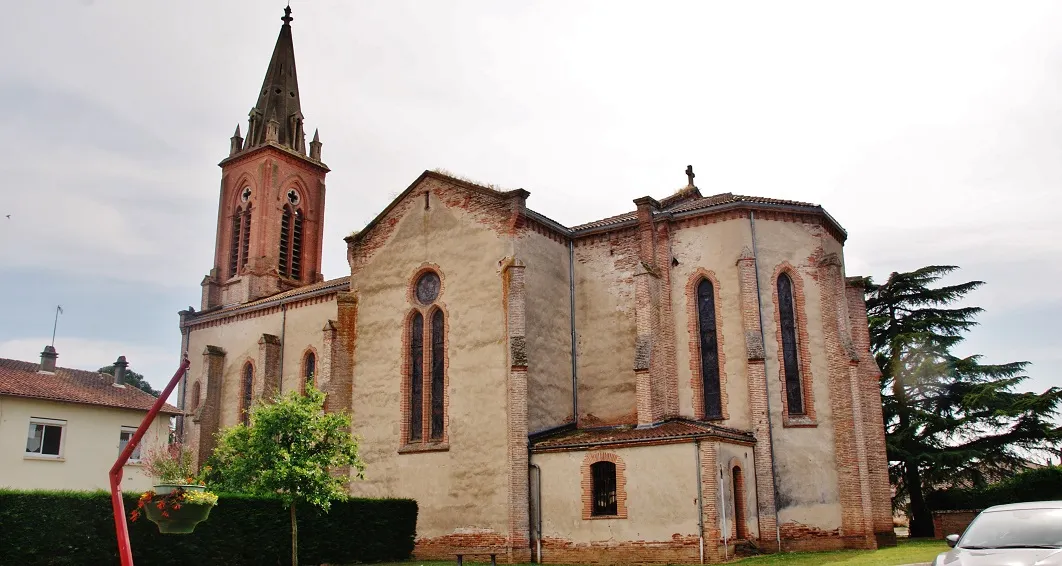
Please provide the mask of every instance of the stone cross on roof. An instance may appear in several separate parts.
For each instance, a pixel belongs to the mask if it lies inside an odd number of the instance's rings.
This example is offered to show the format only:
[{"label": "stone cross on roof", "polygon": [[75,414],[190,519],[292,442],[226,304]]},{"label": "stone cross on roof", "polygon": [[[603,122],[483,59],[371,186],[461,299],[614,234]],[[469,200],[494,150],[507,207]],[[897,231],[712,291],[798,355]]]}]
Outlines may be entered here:
[{"label": "stone cross on roof", "polygon": [[693,171],[692,165],[688,165],[685,172],[688,178],[688,186],[694,186],[694,179],[695,175]]}]

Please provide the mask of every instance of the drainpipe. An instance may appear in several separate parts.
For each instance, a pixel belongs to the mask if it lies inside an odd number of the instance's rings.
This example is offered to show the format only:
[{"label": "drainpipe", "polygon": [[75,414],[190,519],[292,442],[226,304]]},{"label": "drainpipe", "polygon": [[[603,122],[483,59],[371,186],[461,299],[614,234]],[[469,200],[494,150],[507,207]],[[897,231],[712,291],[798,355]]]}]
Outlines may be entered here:
[{"label": "drainpipe", "polygon": [[[537,489],[533,492],[535,504],[534,506],[537,516],[532,518],[537,525],[535,528],[536,554],[536,562],[542,564],[542,519],[541,496],[541,468],[536,464],[529,463],[529,472],[532,467],[535,471]],[[530,443],[529,445],[529,460],[530,458]],[[533,524],[531,520],[528,524]]]},{"label": "drainpipe", "polygon": [[724,544],[724,559],[728,561],[728,531],[726,519],[726,512],[727,510],[725,494],[725,481],[722,467],[719,471],[720,477],[719,490],[722,503],[721,504],[720,515],[721,519]]},{"label": "drainpipe", "polygon": [[699,547],[700,564],[704,564],[704,531],[703,508],[703,487],[701,473],[700,440],[698,439],[694,441],[695,449],[695,466],[697,482],[697,496]]},{"label": "drainpipe", "polygon": [[571,347],[572,381],[572,407],[573,423],[578,424],[577,381],[577,338],[575,322],[575,293],[574,270],[574,240],[569,240],[569,257],[570,313]]},{"label": "drainpipe", "polygon": [[[776,539],[777,551],[781,553],[780,526],[778,518],[777,487],[777,473],[773,440],[773,428],[771,416],[770,392],[767,380],[765,378],[766,412],[768,431],[768,445],[771,462],[772,484],[775,493],[774,510],[776,529]],[[764,331],[762,294],[760,284],[758,253],[754,212],[750,209],[749,216],[754,258],[754,267],[760,328],[761,343],[766,350]]]},{"label": "drainpipe", "polygon": [[283,392],[283,375],[284,359],[285,343],[286,321],[287,304],[281,304],[282,314],[282,328],[280,336],[280,351],[279,370],[278,395]]}]

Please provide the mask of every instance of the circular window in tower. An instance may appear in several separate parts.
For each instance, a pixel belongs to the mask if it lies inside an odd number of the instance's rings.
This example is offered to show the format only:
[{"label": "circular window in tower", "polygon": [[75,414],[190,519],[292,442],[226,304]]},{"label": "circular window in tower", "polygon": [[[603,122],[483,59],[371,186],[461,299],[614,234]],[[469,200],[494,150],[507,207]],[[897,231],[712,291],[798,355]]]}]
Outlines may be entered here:
[{"label": "circular window in tower", "polygon": [[244,187],[242,191],[240,196],[241,202],[247,202],[251,196],[252,192],[249,187]]},{"label": "circular window in tower", "polygon": [[300,203],[301,198],[297,190],[291,188],[286,195],[287,200],[291,205],[296,206]]},{"label": "circular window in tower", "polygon": [[441,284],[439,276],[434,271],[427,271],[417,281],[415,285],[415,294],[417,299],[421,304],[428,305],[435,301],[439,294]]}]

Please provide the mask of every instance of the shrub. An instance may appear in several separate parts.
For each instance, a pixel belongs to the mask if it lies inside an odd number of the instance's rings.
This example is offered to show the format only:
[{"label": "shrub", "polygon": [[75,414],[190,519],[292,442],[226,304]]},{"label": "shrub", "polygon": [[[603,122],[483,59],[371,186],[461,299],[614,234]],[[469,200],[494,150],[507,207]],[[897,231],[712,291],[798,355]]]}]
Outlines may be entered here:
[{"label": "shrub", "polygon": [[[0,523],[4,531],[0,539],[0,564],[81,565],[113,564],[118,562],[116,536],[109,494],[104,492],[24,491],[0,490]],[[222,493],[209,518],[188,535],[161,535],[154,524],[144,520],[128,525],[136,563],[169,566],[201,564],[252,565],[288,563],[291,559],[290,518],[287,507],[278,499]],[[417,513],[416,501],[400,499],[352,499],[334,502],[327,514],[309,505],[299,507],[300,561],[306,564],[397,561],[409,558],[413,550]],[[137,496],[133,494],[125,496],[126,511],[136,508]]]},{"label": "shrub", "polygon": [[933,511],[966,509],[971,510],[984,509],[991,506],[1012,503],[1052,500],[1062,500],[1062,466],[1051,466],[1041,468],[1025,470],[997,483],[978,488],[954,488],[932,492],[927,497],[927,504]]}]

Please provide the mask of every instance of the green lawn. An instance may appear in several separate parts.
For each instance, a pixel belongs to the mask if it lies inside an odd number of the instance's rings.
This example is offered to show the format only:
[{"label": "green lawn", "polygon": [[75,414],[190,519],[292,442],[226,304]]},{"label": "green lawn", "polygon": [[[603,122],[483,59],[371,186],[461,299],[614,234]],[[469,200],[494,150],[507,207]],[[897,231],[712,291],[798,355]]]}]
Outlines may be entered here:
[{"label": "green lawn", "polygon": [[773,566],[777,565],[794,566],[815,566],[824,565],[847,566],[895,566],[923,562],[930,562],[940,553],[948,548],[943,540],[921,540],[905,541],[901,539],[897,546],[873,551],[847,551],[774,554],[743,559],[731,563],[743,566]]},{"label": "green lawn", "polygon": [[[901,540],[897,546],[873,551],[861,551],[853,550],[843,551],[771,554],[732,561],[727,565],[754,566],[819,566],[823,565],[840,566],[895,566],[923,562],[931,562],[938,553],[945,551],[947,547],[944,541],[932,540],[921,540],[907,541]],[[372,566],[456,566],[456,561],[409,561],[396,563],[378,564]],[[482,564],[483,557],[476,556],[476,564]],[[465,564],[472,564],[471,560],[466,559]]]}]

